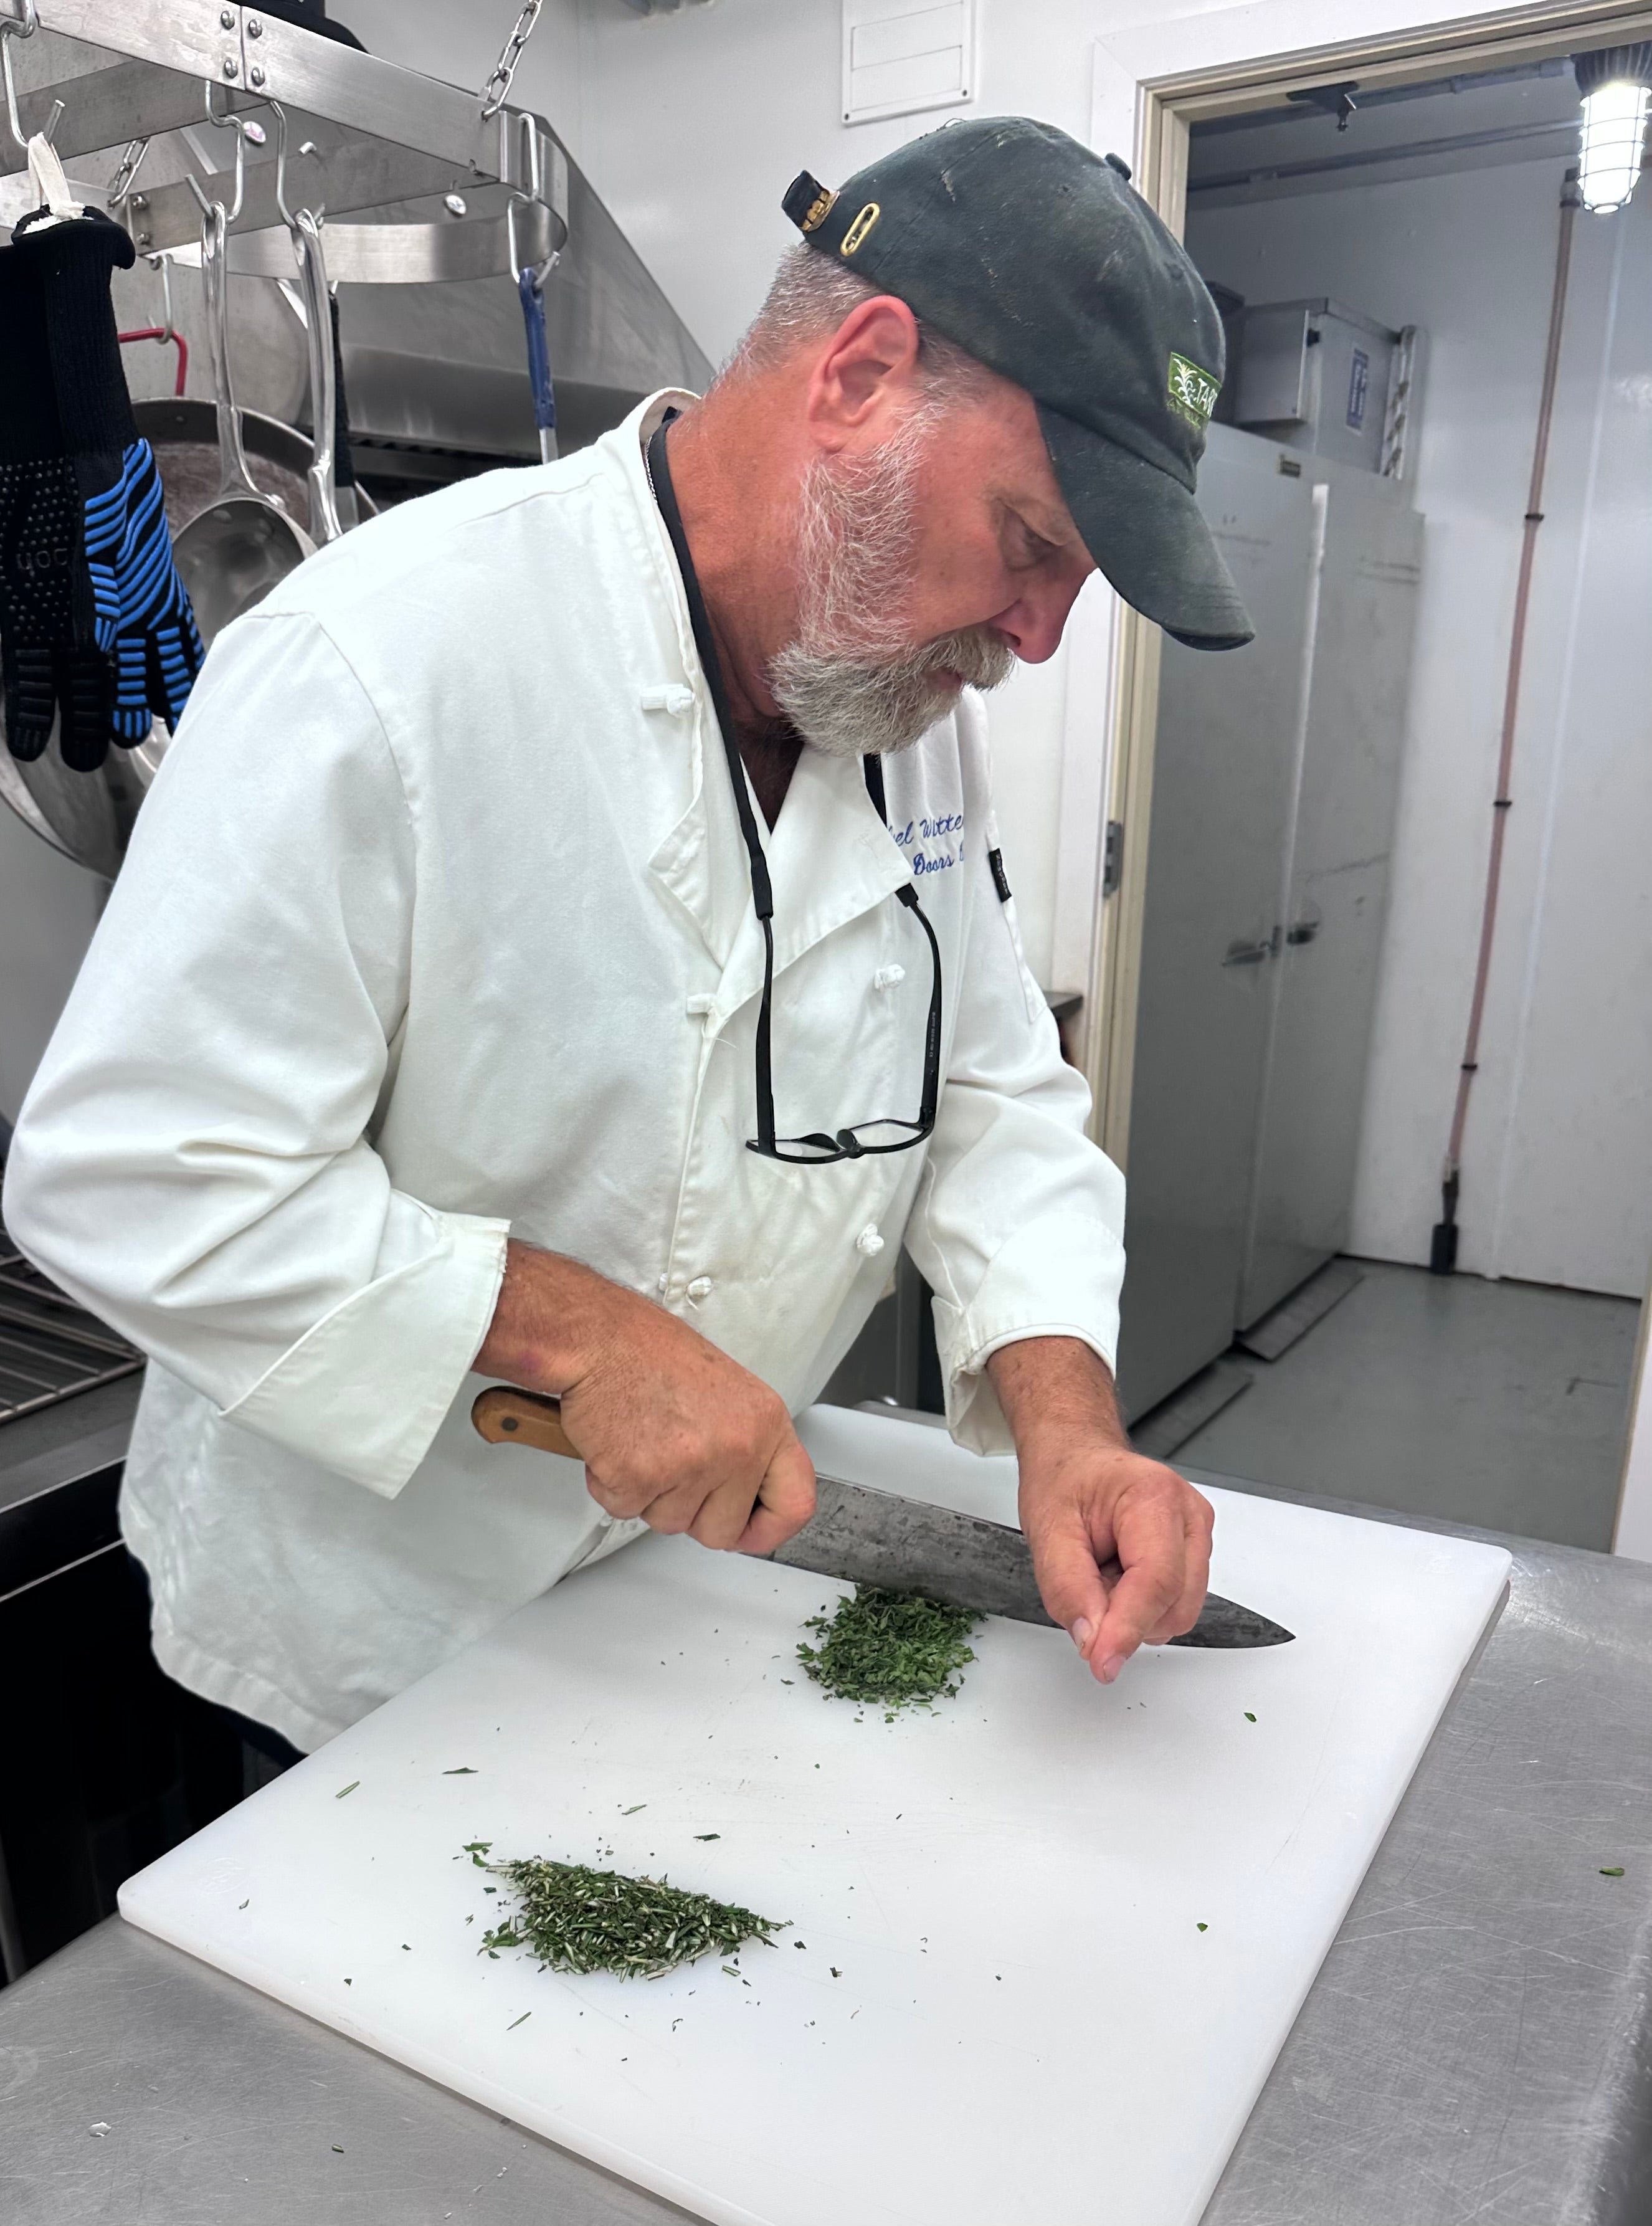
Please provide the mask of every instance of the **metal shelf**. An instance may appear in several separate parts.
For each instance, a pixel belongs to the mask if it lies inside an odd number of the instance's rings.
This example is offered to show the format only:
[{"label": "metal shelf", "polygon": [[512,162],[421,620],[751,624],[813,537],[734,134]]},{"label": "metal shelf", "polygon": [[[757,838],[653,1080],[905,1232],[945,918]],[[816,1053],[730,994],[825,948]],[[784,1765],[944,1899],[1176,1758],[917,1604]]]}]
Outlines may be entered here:
[{"label": "metal shelf", "polygon": [[144,1366],[144,1355],[59,1290],[16,1249],[0,1223],[0,1423],[58,1404],[79,1393],[133,1374]]}]

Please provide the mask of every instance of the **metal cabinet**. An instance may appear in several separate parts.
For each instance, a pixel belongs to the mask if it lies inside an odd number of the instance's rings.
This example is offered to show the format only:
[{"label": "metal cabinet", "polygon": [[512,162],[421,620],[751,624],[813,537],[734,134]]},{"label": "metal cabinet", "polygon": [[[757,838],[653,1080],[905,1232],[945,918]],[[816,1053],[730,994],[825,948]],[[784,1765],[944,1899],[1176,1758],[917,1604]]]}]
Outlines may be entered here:
[{"label": "metal cabinet", "polygon": [[1418,584],[1421,526],[1401,486],[1356,467],[1289,454],[1244,431],[1215,426],[1200,474],[1199,499],[1251,611],[1257,639],[1244,649],[1213,656],[1165,642],[1156,736],[1128,1169],[1127,1269],[1118,1379],[1126,1415],[1140,1415],[1199,1371],[1344,1245],[1347,1235],[1384,919]]},{"label": "metal cabinet", "polygon": [[1199,499],[1256,626],[1256,640],[1239,651],[1206,654],[1165,640],[1157,724],[1128,1168],[1127,1268],[1118,1375],[1121,1400],[1129,1415],[1144,1412],[1228,1346],[1235,1326],[1270,1022],[1274,942],[1299,749],[1314,557],[1315,510],[1309,481],[1280,473],[1276,448],[1251,436],[1215,427],[1200,473]]},{"label": "metal cabinet", "polygon": [[1261,1091],[1256,1155],[1237,1308],[1237,1326],[1249,1328],[1346,1243],[1388,887],[1408,678],[1420,585],[1422,522],[1397,484],[1357,469],[1316,462],[1306,467],[1322,515],[1306,716],[1281,910],[1284,930],[1273,973],[1274,1010]]}]

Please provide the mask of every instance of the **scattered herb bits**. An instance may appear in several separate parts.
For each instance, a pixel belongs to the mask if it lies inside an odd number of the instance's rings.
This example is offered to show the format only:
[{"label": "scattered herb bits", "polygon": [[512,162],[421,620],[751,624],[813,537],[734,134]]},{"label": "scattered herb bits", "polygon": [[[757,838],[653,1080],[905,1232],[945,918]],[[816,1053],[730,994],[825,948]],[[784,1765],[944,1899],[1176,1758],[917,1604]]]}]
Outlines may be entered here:
[{"label": "scattered herb bits", "polygon": [[1255,1724],[1257,1720],[1255,1714],[1248,1710],[1243,1712],[1245,1719],[1249,1723]]},{"label": "scattered herb bits", "polygon": [[485,1866],[505,1880],[518,1906],[499,1926],[483,1935],[481,1953],[514,1948],[538,1957],[541,1968],[577,1975],[605,1971],[622,1976],[656,1977],[708,1954],[733,1956],[747,1939],[768,1943],[785,1925],[748,1910],[647,1879],[541,1858]]},{"label": "scattered herb bits", "polygon": [[958,1673],[976,1657],[965,1641],[982,1619],[974,1611],[863,1585],[840,1602],[829,1620],[824,1614],[809,1619],[806,1628],[822,1634],[818,1646],[799,1644],[797,1656],[810,1677],[832,1696],[884,1706],[887,1721],[899,1708],[931,1705],[937,1698],[956,1695]]},{"label": "scattered herb bits", "polygon": [[1625,1875],[1624,1867],[1620,1866],[1601,1868],[1599,1874],[1608,1878],[1620,1878]]}]

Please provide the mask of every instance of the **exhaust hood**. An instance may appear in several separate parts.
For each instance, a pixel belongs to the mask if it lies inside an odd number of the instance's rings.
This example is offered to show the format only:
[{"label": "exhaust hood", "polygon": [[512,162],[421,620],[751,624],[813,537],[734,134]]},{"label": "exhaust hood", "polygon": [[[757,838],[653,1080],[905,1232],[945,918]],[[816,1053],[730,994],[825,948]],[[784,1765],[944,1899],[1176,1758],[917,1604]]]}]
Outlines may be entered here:
[{"label": "exhaust hood", "polygon": [[[519,301],[510,280],[496,277],[403,285],[340,285],[340,318],[352,438],[358,449],[358,469],[367,476],[444,476],[442,461],[538,459]],[[569,238],[543,289],[562,451],[586,444],[620,421],[648,392],[667,385],[702,391],[713,375],[710,364],[588,181],[570,159],[568,166]],[[431,205],[421,202],[384,213],[429,220]],[[302,348],[295,345],[295,406],[302,390]]]}]

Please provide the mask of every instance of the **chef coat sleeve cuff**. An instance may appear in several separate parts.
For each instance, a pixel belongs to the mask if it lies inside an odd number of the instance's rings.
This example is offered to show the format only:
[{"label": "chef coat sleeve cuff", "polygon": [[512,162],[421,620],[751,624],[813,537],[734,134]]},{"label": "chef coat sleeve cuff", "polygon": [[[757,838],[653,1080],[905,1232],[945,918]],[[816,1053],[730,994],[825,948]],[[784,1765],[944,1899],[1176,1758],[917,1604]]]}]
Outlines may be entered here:
[{"label": "chef coat sleeve cuff", "polygon": [[429,1250],[353,1293],[290,1347],[238,1402],[223,1411],[225,1419],[281,1443],[350,1481],[393,1498],[410,1479],[453,1402],[490,1328],[504,1272],[508,1222],[426,1209],[434,1237]]},{"label": "chef coat sleeve cuff", "polygon": [[1003,1346],[1031,1338],[1066,1337],[1088,1345],[1111,1372],[1115,1364],[1125,1252],[1115,1231],[1102,1221],[1079,1217],[1056,1225],[1043,1220],[1019,1231],[994,1256],[969,1305],[959,1307],[937,1294],[933,1313],[950,1434],[959,1446],[984,1455],[1013,1453],[1015,1445],[985,1364]]}]

